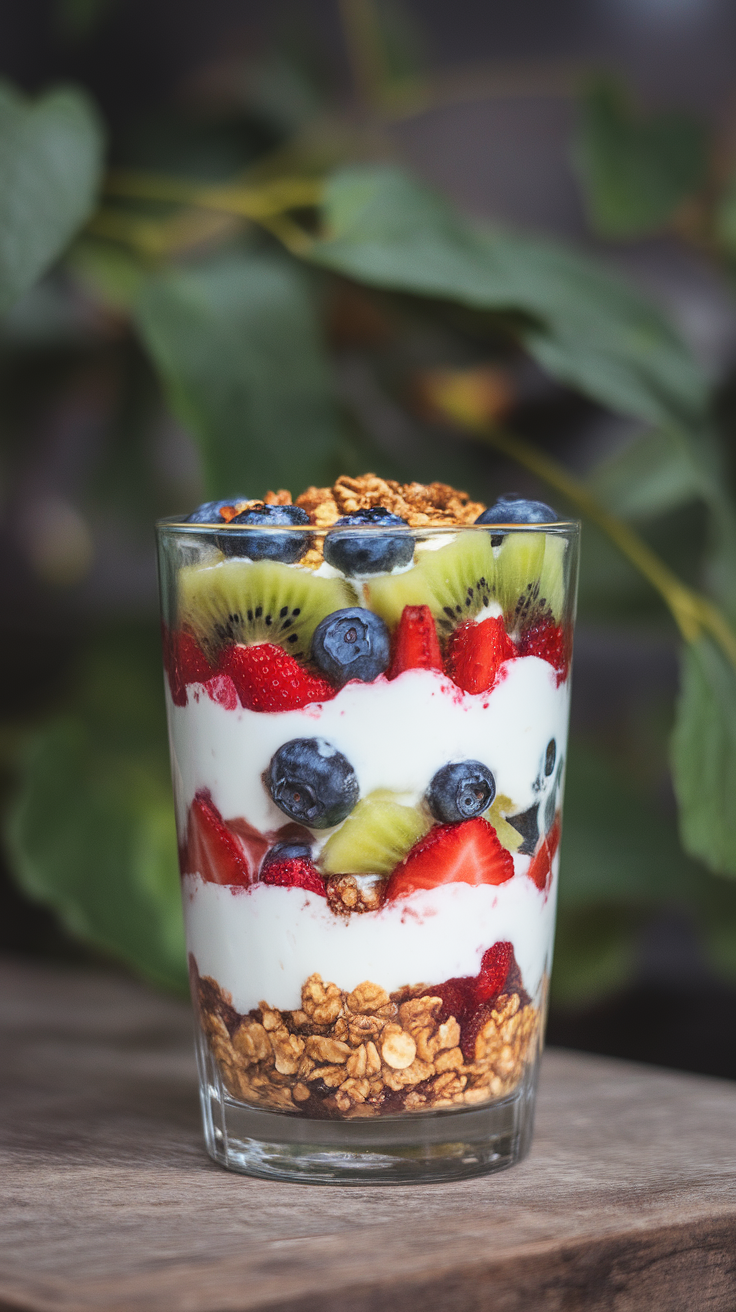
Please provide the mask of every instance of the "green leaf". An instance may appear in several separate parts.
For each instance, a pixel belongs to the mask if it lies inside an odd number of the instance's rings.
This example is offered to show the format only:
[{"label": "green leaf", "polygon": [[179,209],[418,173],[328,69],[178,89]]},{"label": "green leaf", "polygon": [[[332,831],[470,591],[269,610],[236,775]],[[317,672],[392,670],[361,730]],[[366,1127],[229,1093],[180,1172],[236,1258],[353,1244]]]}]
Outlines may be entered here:
[{"label": "green leaf", "polygon": [[173,809],[168,767],[160,651],[155,628],[150,635],[116,634],[96,647],[86,664],[80,692],[72,708],[33,733],[21,769],[20,786],[8,820],[8,844],[13,872],[24,892],[54,909],[72,934],[116,956],[155,983],[184,993],[187,977]]},{"label": "green leaf", "polygon": [[736,671],[720,649],[706,636],[685,648],[682,660],[681,683],[671,747],[673,778],[679,806],[681,838],[685,849],[715,872],[736,877]]},{"label": "green leaf", "polygon": [[528,350],[554,377],[613,409],[655,424],[701,421],[707,402],[706,384],[695,362],[659,313],[620,278],[610,274],[593,261],[548,241],[499,231],[478,230],[452,211],[446,203],[396,168],[361,166],[338,171],[327,186],[324,209],[324,238],[309,248],[312,260],[363,283],[420,296],[451,300],[473,309],[522,316],[517,332]]},{"label": "green leaf", "polygon": [[636,237],[657,231],[669,222],[680,205],[704,184],[708,164],[707,135],[704,126],[686,114],[669,112],[645,119],[637,116],[621,86],[610,79],[600,79],[590,85],[581,103],[581,120],[574,154],[593,228],[605,237]]},{"label": "green leaf", "polygon": [[601,903],[644,906],[675,901],[686,894],[698,872],[679,845],[675,821],[662,814],[641,784],[637,784],[604,753],[575,739],[571,742],[566,782],[559,899],[561,908],[574,908]]},{"label": "green leaf", "polygon": [[714,218],[715,232],[717,239],[724,249],[726,253],[732,257],[736,252],[736,178],[731,178],[728,183],[717,207]]},{"label": "green leaf", "polygon": [[601,997],[627,984],[633,976],[636,963],[636,951],[643,915],[624,905],[605,905],[560,908],[557,919],[554,958],[551,982],[551,994],[555,1003],[565,1006],[589,1005]]},{"label": "green leaf", "polygon": [[[710,513],[705,575],[710,589],[732,614],[736,614],[736,510],[729,491],[726,462],[716,433],[708,425],[688,431],[685,427],[670,426],[645,432],[598,465],[589,478],[591,489],[607,508],[619,516],[647,519],[669,513],[696,499],[702,501]],[[691,538],[684,544],[692,560],[694,542]],[[693,585],[701,586],[702,578],[692,578]]]},{"label": "green leaf", "polygon": [[142,335],[165,382],[174,413],[200,444],[208,496],[219,497],[234,493],[260,497],[269,488],[300,488],[332,478],[332,461],[341,437],[330,379],[309,283],[299,267],[278,256],[246,252],[229,254],[197,268],[171,270],[154,277],[145,288],[137,305],[137,320]]},{"label": "green leaf", "polygon": [[625,517],[646,517],[668,511],[696,498],[702,493],[702,479],[689,445],[682,441],[680,433],[664,429],[654,429],[640,434],[597,466],[589,480],[592,490],[613,514]]},{"label": "green leaf", "polygon": [[6,82],[0,82],[0,256],[0,313],[5,313],[37,280],[61,254],[94,209],[102,169],[104,140],[100,120],[91,102],[80,90],[69,88],[56,89],[33,103]]}]

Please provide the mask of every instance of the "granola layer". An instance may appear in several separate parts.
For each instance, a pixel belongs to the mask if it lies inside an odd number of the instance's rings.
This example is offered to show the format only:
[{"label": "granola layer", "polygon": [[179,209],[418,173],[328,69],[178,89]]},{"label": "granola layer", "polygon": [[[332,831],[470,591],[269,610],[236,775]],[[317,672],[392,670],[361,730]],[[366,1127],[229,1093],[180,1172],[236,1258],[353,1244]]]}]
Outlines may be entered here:
[{"label": "granola layer", "polygon": [[444,999],[423,985],[389,994],[378,984],[367,980],[348,994],[315,972],[303,983],[300,1010],[281,1011],[264,1003],[244,1016],[235,1011],[230,998],[211,977],[200,978],[193,967],[200,1023],[226,1089],[236,1099],[272,1110],[293,1112],[313,1118],[346,1119],[474,1105],[508,1095],[517,1086],[541,1039],[542,1015],[512,974],[501,994],[460,1023]]}]

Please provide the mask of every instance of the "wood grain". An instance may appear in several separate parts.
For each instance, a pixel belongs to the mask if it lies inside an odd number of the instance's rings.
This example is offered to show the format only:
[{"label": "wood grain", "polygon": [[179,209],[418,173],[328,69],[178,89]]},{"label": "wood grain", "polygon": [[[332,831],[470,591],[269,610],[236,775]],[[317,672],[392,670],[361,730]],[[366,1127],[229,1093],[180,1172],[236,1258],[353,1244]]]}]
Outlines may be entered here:
[{"label": "wood grain", "polygon": [[545,1057],[535,1143],[530,1159],[507,1173],[457,1184],[339,1189],[265,1182],[227,1173],[207,1160],[201,1144],[189,1010],[122,978],[7,961],[0,965],[1,1128],[0,1309],[29,1312],[375,1312],[399,1305],[403,1312],[579,1312],[731,1312],[736,1302],[736,1085],[559,1051]]}]

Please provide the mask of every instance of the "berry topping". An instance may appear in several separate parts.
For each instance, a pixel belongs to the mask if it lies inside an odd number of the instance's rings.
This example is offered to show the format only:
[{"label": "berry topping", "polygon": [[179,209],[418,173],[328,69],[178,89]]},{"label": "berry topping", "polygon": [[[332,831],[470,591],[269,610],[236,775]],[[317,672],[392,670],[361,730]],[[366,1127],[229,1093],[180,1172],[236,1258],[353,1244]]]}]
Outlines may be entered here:
[{"label": "berry topping", "polygon": [[327,889],[325,883],[307,855],[288,856],[284,853],[271,859],[274,850],[264,861],[259,880],[267,884],[284,887],[298,887],[327,898]]},{"label": "berry topping", "polygon": [[514,494],[503,494],[494,505],[481,513],[476,520],[475,524],[540,523],[553,523],[558,521],[557,513],[545,503],[526,499]]},{"label": "berry topping", "polygon": [[549,833],[543,839],[530,864],[527,874],[541,891],[548,889],[551,882],[551,872],[552,862],[559,846],[560,834],[560,821],[556,819]]},{"label": "berry topping", "polygon": [[234,684],[243,707],[253,711],[270,712],[294,710],[312,703],[330,700],[335,696],[335,689],[324,680],[309,673],[284,649],[271,643],[262,643],[248,647],[237,645],[225,648],[220,659],[218,672],[229,676]]},{"label": "berry topping", "polygon": [[445,825],[471,819],[480,815],[490,807],[495,797],[496,787],[493,775],[489,769],[479,761],[468,760],[449,763],[436,772],[431,781],[426,794],[426,802],[433,817]]},{"label": "berry topping", "polygon": [[198,874],[207,882],[228,885],[246,886],[251,883],[251,873],[243,847],[226,825],[206,792],[200,792],[195,797],[189,809],[186,855],[186,873]]},{"label": "berry topping", "polygon": [[300,559],[310,546],[310,535],[306,533],[285,534],[248,532],[242,527],[247,525],[269,527],[287,526],[291,527],[309,524],[309,515],[301,508],[294,505],[277,505],[257,503],[242,511],[229,521],[228,532],[218,535],[217,545],[226,556],[246,557],[252,560],[268,560],[292,563]]},{"label": "berry topping", "polygon": [[437,825],[409,853],[403,862],[395,869],[388,883],[386,897],[388,901],[410,894],[420,889],[429,889],[451,882],[463,882],[473,885],[486,884],[497,885],[505,882],[514,875],[513,859],[501,845],[492,826],[480,817],[455,825]]},{"label": "berry topping", "polygon": [[221,514],[224,511],[232,511],[237,503],[247,498],[238,497],[227,500],[207,502],[200,505],[183,522],[199,524],[224,524],[230,516]]},{"label": "berry topping", "polygon": [[386,527],[406,529],[407,521],[379,506],[362,510],[337,518],[332,532],[327,535],[324,545],[324,557],[327,562],[348,575],[363,575],[389,572],[397,567],[411,564],[414,552],[414,538],[408,534],[389,534],[376,532],[353,534],[343,531],[350,527],[371,528]]},{"label": "berry topping", "polygon": [[515,647],[505,630],[503,620],[500,616],[487,618],[479,623],[469,621],[460,625],[450,639],[447,656],[447,672],[459,688],[470,693],[481,693],[487,691],[493,684],[502,664],[518,655]]},{"label": "berry topping", "polygon": [[398,628],[395,636],[393,656],[389,678],[394,679],[406,670],[418,668],[442,670],[442,661],[435,623],[429,605],[407,605],[403,609]]},{"label": "berry topping", "polygon": [[[472,1025],[473,1015],[479,1007],[484,1007],[499,995],[505,987],[515,961],[512,943],[505,941],[495,944],[484,953],[478,976],[452,978],[428,988],[425,996],[438,996],[442,998],[443,1006],[439,1019],[441,1023],[453,1015],[461,1023],[465,1037],[466,1024],[470,1021],[470,1027],[475,1030]],[[488,1018],[485,1010],[481,1015],[483,1023]]]},{"label": "berry topping", "polygon": [[261,875],[272,863],[281,861],[302,859],[311,862],[312,847],[310,843],[295,840],[279,842],[269,849],[263,860]]},{"label": "berry topping", "polygon": [[367,609],[354,607],[339,610],[324,619],[315,630],[312,641],[312,657],[318,668],[340,687],[350,680],[372,681],[385,671],[389,663],[390,645],[388,630],[383,620]]},{"label": "berry topping", "polygon": [[229,710],[237,709],[239,702],[238,694],[233,680],[227,674],[219,673],[208,679],[205,685],[208,696],[215,703],[220,705]]},{"label": "berry topping", "polygon": [[495,944],[484,953],[481,964],[480,970],[475,983],[475,999],[477,1003],[485,1003],[496,997],[503,991],[514,957],[513,947],[510,941],[502,941]]},{"label": "berry topping", "polygon": [[519,654],[523,656],[536,656],[552,665],[556,669],[558,686],[567,677],[570,656],[569,647],[563,627],[555,624],[552,620],[543,620],[529,627],[522,635],[519,644]]},{"label": "berry topping", "polygon": [[164,628],[163,638],[164,663],[168,676],[172,699],[175,705],[182,706],[187,704],[186,686],[191,683],[206,683],[214,673],[207,658],[193,637],[189,633],[172,631]]},{"label": "berry topping", "polygon": [[358,800],[359,788],[355,771],[344,755],[323,738],[302,738],[289,741],[275,753],[264,776],[264,782],[275,804],[292,819],[313,828],[327,828],[337,825],[350,814]]}]

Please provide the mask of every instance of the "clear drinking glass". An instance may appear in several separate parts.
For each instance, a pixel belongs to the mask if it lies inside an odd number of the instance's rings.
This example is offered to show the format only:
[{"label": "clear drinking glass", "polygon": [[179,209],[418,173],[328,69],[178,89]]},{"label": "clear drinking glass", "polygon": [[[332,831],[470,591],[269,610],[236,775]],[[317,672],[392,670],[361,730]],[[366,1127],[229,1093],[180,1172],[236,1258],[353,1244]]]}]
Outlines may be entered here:
[{"label": "clear drinking glass", "polygon": [[[199,525],[166,520],[158,526],[167,709],[205,1139],[212,1158],[237,1172],[301,1181],[356,1183],[455,1179],[500,1169],[519,1160],[529,1148],[552,953],[580,527],[574,523],[390,530],[399,562],[390,574],[346,573],[322,560],[327,530]],[[359,571],[379,527],[331,531],[350,539],[347,557]]]}]

